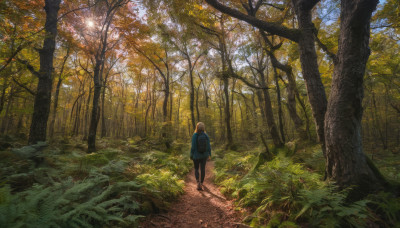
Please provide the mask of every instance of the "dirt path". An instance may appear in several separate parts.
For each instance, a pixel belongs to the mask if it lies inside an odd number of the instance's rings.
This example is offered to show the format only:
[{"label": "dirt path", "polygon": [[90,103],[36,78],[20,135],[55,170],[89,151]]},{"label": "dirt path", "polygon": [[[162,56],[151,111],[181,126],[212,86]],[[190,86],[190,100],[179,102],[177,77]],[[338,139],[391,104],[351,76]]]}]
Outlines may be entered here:
[{"label": "dirt path", "polygon": [[149,216],[141,226],[142,228],[155,227],[169,227],[184,228],[207,227],[244,227],[238,224],[240,221],[238,213],[233,210],[232,202],[227,200],[213,183],[213,173],[214,163],[211,161],[206,164],[206,177],[204,183],[204,191],[199,191],[195,189],[197,187],[194,175],[194,170],[191,171],[186,178],[185,183],[185,194],[179,198],[177,202],[173,203],[169,212],[163,214],[153,215]]}]

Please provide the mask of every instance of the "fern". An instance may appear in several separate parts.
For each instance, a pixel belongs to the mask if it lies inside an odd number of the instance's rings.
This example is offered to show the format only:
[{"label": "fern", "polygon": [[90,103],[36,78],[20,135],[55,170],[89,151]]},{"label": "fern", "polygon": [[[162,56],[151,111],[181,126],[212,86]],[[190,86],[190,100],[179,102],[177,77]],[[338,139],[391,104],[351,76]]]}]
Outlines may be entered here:
[{"label": "fern", "polygon": [[349,204],[344,203],[348,192],[344,191],[338,192],[335,188],[322,182],[320,174],[308,172],[302,164],[295,163],[289,158],[285,156],[286,151],[282,149],[273,160],[265,163],[256,169],[252,169],[253,165],[257,163],[258,151],[236,152],[226,152],[222,159],[217,159],[216,164],[216,181],[221,187],[222,192],[236,198],[238,205],[250,208],[253,213],[250,222],[252,226],[262,226],[268,223],[268,227],[295,227],[294,222],[306,223],[313,227],[338,227],[342,226],[361,227],[365,225],[365,221],[371,218],[367,205],[370,201],[364,200]]},{"label": "fern", "polygon": [[[152,212],[155,206],[159,208],[165,207],[173,200],[183,192],[183,177],[189,172],[191,165],[187,152],[183,155],[183,146],[181,145],[167,153],[155,150],[148,153],[129,154],[118,149],[104,149],[92,154],[87,154],[72,145],[68,148],[74,148],[73,151],[60,151],[52,148],[46,149],[43,154],[45,159],[52,158],[52,163],[51,167],[36,169],[32,168],[33,177],[41,179],[40,184],[36,183],[30,189],[19,193],[11,194],[12,189],[7,185],[0,184],[0,227],[134,227],[138,225],[138,220],[143,217],[142,213]],[[26,175],[13,167],[9,167],[19,172],[12,172],[20,175]],[[102,144],[107,145],[108,141],[103,139]],[[122,141],[115,141],[114,144],[119,145]],[[36,148],[23,148],[23,150],[32,150]]]},{"label": "fern", "polygon": [[370,201],[371,199],[371,207],[374,208],[378,216],[382,218],[382,219],[376,222],[382,226],[389,227],[400,227],[400,199],[399,197],[395,198],[392,193],[384,192],[380,192],[377,194],[367,196]]},{"label": "fern", "polygon": [[328,185],[327,187],[313,190],[301,190],[301,196],[302,200],[300,202],[303,207],[297,215],[295,219],[308,215],[312,226],[325,227],[341,227],[350,225],[353,227],[364,227],[365,225],[366,218],[370,217],[371,215],[367,209],[367,203],[371,202],[368,200],[362,200],[349,204],[345,203],[348,191],[338,191],[336,187],[332,185]]},{"label": "fern", "polygon": [[130,219],[128,220],[123,219],[138,210],[139,204],[135,198],[140,195],[137,191],[141,186],[134,182],[121,182],[108,185],[108,179],[106,176],[94,173],[92,177],[84,181],[74,183],[71,178],[61,183],[56,184],[50,187],[35,185],[31,190],[14,195],[8,203],[4,203],[0,205],[0,211],[3,216],[0,217],[0,227],[9,227],[11,224],[29,227],[88,227],[99,226],[102,224],[131,224],[138,221]]}]

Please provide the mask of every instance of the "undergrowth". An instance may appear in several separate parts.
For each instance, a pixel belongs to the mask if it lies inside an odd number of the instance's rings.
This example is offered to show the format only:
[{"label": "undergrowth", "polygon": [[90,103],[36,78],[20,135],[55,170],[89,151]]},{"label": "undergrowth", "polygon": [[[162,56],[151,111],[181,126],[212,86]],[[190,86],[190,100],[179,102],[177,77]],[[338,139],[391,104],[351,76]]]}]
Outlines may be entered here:
[{"label": "undergrowth", "polygon": [[372,225],[384,227],[394,227],[399,226],[399,211],[400,200],[386,193],[370,196],[365,199],[351,203],[347,202],[348,189],[339,191],[333,183],[323,181],[322,154],[318,146],[312,145],[294,151],[290,148],[275,150],[276,157],[256,168],[261,149],[249,149],[238,152],[234,151],[216,150],[216,157],[215,182],[220,186],[222,193],[235,200],[237,210],[244,210],[248,216],[243,221],[253,227],[364,227]]},{"label": "undergrowth", "polygon": [[[85,145],[78,141],[68,140],[54,143],[42,151],[43,163],[38,167],[34,161],[16,155],[11,151],[0,151],[0,155],[5,159],[0,164],[1,177],[0,186],[0,227],[137,227],[140,218],[147,214],[167,209],[169,203],[178,197],[183,191],[183,179],[189,170],[190,164],[187,151],[187,145],[175,143],[169,151],[160,151],[145,144],[141,139],[117,140],[104,139],[99,142],[99,150],[94,153],[86,154]],[[25,147],[23,152],[32,148]]]}]

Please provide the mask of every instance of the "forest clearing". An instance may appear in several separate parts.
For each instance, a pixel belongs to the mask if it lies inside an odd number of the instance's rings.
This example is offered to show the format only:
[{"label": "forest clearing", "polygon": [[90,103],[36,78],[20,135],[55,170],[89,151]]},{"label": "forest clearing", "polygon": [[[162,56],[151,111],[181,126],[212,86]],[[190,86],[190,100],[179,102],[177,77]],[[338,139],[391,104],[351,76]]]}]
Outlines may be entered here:
[{"label": "forest clearing", "polygon": [[0,227],[242,227],[400,227],[400,2],[395,0],[91,0],[2,0],[0,4],[0,158]]}]

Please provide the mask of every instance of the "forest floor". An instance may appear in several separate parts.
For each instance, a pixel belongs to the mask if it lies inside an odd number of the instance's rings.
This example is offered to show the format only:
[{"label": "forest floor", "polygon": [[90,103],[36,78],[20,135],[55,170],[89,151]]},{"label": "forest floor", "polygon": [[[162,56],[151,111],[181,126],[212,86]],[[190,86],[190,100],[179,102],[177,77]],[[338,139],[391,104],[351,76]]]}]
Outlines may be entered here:
[{"label": "forest floor", "polygon": [[140,227],[146,228],[149,227],[175,227],[184,228],[207,227],[234,227],[241,228],[246,226],[240,223],[240,213],[234,210],[233,202],[226,199],[221,193],[217,187],[213,182],[214,174],[213,175],[214,161],[208,161],[206,167],[206,175],[203,190],[197,190],[196,187],[197,187],[194,173],[194,169],[188,174],[185,180],[185,193],[174,203],[170,204],[170,210],[165,213],[149,215],[143,222]]}]

